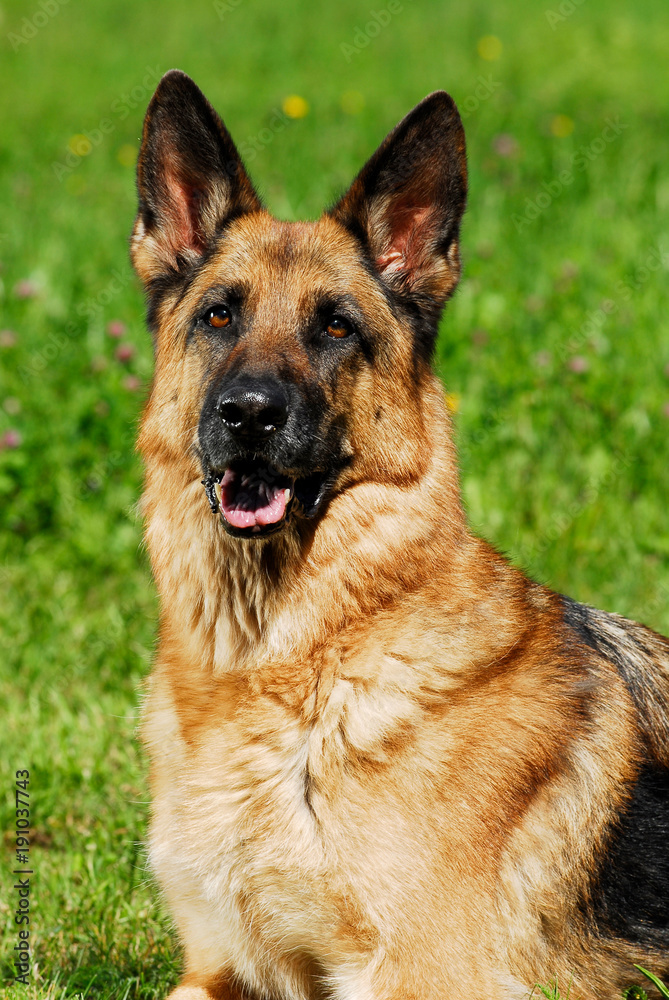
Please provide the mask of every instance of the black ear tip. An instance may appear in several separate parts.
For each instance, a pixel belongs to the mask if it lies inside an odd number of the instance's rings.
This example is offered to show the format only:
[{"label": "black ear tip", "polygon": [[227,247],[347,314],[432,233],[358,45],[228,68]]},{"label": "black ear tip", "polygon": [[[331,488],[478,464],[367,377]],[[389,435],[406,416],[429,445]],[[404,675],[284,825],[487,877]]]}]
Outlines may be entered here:
[{"label": "black ear tip", "polygon": [[434,140],[444,136],[462,132],[462,122],[455,101],[446,91],[438,90],[428,95],[421,101],[401,120],[393,131],[388,136],[386,142],[393,137],[403,134],[415,135],[422,132],[426,129],[434,130]]},{"label": "black ear tip", "polygon": [[424,102],[434,101],[436,103],[446,103],[450,105],[454,104],[454,100],[449,93],[442,89],[440,89],[432,92],[424,98]]},{"label": "black ear tip", "polygon": [[162,77],[159,82],[154,95],[163,98],[168,96],[200,93],[199,89],[190,76],[180,69],[170,69]]},{"label": "black ear tip", "polygon": [[159,83],[159,86],[166,84],[171,84],[183,81],[189,84],[193,84],[193,80],[183,71],[177,68],[173,68],[164,73]]},{"label": "black ear tip", "polygon": [[428,95],[418,106],[424,108],[428,111],[451,115],[454,113],[459,116],[458,110],[455,100],[445,90],[437,90]]}]

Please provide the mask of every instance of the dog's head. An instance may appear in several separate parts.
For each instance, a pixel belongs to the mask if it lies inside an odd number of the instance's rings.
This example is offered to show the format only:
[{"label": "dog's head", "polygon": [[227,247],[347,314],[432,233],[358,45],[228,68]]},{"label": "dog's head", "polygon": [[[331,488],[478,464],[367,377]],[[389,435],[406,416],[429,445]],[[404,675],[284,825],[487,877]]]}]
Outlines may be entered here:
[{"label": "dog's head", "polygon": [[132,262],[146,289],[156,346],[156,373],[149,408],[155,445],[168,459],[189,461],[193,475],[203,476],[213,508],[219,507],[227,532],[255,539],[277,531],[292,519],[317,517],[335,492],[365,479],[406,482],[420,465],[420,385],[429,369],[440,313],[459,278],[458,232],[466,195],[465,135],[453,100],[443,91],[428,96],[390,133],[337,204],[314,223],[280,223],[264,210],[224,124],[189,77],[174,70],[162,79],[146,113],[138,170],[139,210],[132,238]]}]

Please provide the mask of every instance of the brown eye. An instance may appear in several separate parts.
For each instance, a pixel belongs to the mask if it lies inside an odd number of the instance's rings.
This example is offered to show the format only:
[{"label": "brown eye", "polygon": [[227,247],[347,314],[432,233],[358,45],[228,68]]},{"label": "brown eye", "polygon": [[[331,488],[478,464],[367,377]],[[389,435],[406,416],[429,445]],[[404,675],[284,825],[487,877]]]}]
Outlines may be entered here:
[{"label": "brown eye", "polygon": [[225,306],[215,306],[207,311],[205,317],[205,321],[210,327],[218,329],[226,327],[230,324],[232,319],[230,311]]},{"label": "brown eye", "polygon": [[337,339],[341,339],[347,337],[352,333],[352,329],[349,323],[341,317],[333,317],[327,325],[324,332],[330,337]]}]

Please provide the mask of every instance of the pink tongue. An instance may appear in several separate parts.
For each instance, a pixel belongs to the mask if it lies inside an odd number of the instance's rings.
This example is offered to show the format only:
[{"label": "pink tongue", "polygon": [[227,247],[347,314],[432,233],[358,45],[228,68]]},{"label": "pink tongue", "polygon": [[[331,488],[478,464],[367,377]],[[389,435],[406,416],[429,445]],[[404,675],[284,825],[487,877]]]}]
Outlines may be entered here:
[{"label": "pink tongue", "polygon": [[285,486],[280,486],[255,477],[243,477],[240,485],[238,475],[228,469],[221,482],[221,507],[223,514],[230,525],[237,528],[248,528],[257,525],[261,526],[276,523],[284,517],[287,502]]}]

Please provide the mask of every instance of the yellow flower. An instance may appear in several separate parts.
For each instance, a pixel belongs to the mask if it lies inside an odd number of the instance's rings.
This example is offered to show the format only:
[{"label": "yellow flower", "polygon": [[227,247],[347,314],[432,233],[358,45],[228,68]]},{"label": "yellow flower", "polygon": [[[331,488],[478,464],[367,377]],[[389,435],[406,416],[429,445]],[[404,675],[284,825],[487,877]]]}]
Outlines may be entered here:
[{"label": "yellow flower", "polygon": [[123,144],[118,150],[116,156],[117,160],[122,166],[129,167],[133,166],[136,162],[137,158],[137,148],[132,144]]},{"label": "yellow flower", "polygon": [[553,135],[559,138],[563,138],[568,136],[574,131],[574,123],[572,119],[566,115],[562,114],[558,114],[551,120],[551,131]]},{"label": "yellow flower", "polygon": [[503,50],[503,45],[499,38],[493,35],[482,36],[477,45],[477,50],[480,57],[488,61],[494,61],[500,58]]},{"label": "yellow flower", "polygon": [[282,108],[285,114],[290,118],[297,119],[305,117],[309,111],[309,104],[304,98],[298,95],[290,95],[283,100],[282,104]]},{"label": "yellow flower", "polygon": [[75,134],[70,139],[68,143],[68,147],[73,154],[80,157],[86,156],[92,151],[92,144],[88,137],[82,134]]},{"label": "yellow flower", "polygon": [[448,408],[451,413],[455,413],[459,411],[461,398],[459,394],[455,393],[446,393],[445,396],[446,403]]}]

